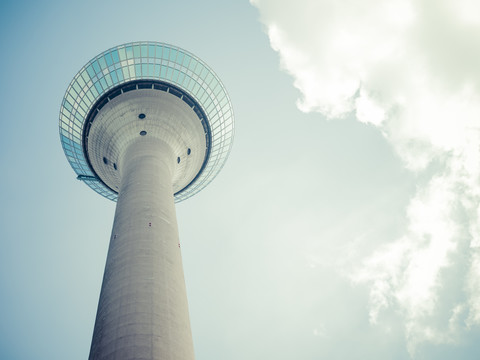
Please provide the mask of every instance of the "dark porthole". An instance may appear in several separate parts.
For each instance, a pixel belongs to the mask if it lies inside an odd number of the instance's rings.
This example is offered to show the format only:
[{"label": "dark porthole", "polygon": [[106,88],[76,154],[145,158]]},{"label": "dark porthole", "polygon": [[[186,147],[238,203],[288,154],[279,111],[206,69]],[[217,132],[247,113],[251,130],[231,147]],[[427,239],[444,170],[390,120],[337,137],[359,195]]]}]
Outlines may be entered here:
[{"label": "dark porthole", "polygon": [[191,150],[189,147],[187,150],[187,155],[190,155],[191,154]]},{"label": "dark porthole", "polygon": [[106,157],[103,157],[103,160],[104,164],[108,164],[108,161]]},{"label": "dark porthole", "polygon": [[143,113],[140,113],[138,116],[139,119],[143,119],[147,116]]},{"label": "dark porthole", "polygon": [[180,159],[181,161],[180,157],[177,157],[177,163],[180,163]]},{"label": "dark porthole", "polygon": [[116,163],[113,163],[113,166],[115,170],[117,170],[117,166]]},{"label": "dark porthole", "polygon": [[142,130],[140,133],[141,136],[144,136],[148,133],[146,131]]}]

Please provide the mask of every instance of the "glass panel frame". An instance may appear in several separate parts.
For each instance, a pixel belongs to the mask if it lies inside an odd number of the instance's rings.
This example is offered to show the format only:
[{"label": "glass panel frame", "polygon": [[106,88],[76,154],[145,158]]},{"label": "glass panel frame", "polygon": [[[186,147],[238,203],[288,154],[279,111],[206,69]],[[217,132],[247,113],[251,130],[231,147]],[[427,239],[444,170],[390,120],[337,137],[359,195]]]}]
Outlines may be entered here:
[{"label": "glass panel frame", "polygon": [[[210,154],[202,171],[191,185],[175,195],[175,201],[179,202],[197,193],[212,181],[224,165],[232,147],[234,135],[234,116],[230,99],[218,76],[201,60],[191,53],[180,48],[167,44],[155,42],[143,42],[141,43],[127,43],[108,50],[89,61],[77,74],[68,87],[61,105],[59,117],[59,130],[63,148],[72,167],[78,175],[93,176],[89,168],[81,145],[83,129],[86,118],[97,100],[114,87],[133,80],[150,79],[170,83],[189,94],[201,107],[207,118],[211,132]],[[89,180],[84,182],[101,195],[115,201],[118,195],[98,181]],[[71,144],[76,144],[74,151]]]}]

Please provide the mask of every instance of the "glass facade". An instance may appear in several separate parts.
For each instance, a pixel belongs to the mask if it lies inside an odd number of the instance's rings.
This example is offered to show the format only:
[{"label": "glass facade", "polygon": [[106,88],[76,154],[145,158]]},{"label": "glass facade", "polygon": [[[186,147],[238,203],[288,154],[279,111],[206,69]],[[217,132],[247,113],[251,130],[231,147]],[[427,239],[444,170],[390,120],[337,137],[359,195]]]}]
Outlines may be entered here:
[{"label": "glass facade", "polygon": [[175,195],[175,202],[184,200],[197,193],[210,183],[222,168],[228,156],[233,142],[234,128],[233,110],[227,92],[217,76],[204,62],[189,52],[171,45],[155,42],[137,42],[126,44],[107,50],[90,61],[76,75],[68,87],[60,109],[60,136],[62,145],[67,158],[78,177],[94,190],[109,199],[116,201],[117,194],[97,179],[90,169],[84,155],[82,143],[83,129],[87,116],[97,100],[113,88],[132,81],[143,80],[156,80],[171,84],[183,90],[196,100],[207,117],[211,132],[211,144],[210,155],[202,172],[190,186]]}]

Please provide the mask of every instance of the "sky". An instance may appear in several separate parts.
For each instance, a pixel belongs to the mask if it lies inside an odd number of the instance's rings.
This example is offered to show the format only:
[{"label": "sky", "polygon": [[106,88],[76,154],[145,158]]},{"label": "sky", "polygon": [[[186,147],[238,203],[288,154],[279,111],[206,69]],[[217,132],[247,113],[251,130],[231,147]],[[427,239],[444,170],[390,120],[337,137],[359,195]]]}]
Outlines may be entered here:
[{"label": "sky", "polygon": [[477,359],[480,351],[480,77],[480,6],[475,0],[307,0],[285,1],[264,0],[144,1],[5,1],[0,6],[1,69],[0,98],[2,113],[0,140],[0,290],[0,358],[12,360],[41,359],[68,360],[87,359],[115,207],[76,179],[60,146],[58,127],[59,107],[70,80],[85,63],[105,49],[130,41],[149,40],[170,43],[192,52],[211,66],[223,82],[231,98],[235,114],[235,141],[230,157],[217,178],[200,193],[176,206],[196,359],[258,360],[381,359]]}]

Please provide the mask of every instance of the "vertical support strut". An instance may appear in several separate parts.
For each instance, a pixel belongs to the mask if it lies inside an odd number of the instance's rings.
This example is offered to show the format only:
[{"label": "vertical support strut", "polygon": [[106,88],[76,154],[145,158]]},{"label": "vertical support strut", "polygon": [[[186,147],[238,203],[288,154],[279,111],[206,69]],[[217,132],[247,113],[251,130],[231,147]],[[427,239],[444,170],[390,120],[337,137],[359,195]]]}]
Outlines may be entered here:
[{"label": "vertical support strut", "polygon": [[162,142],[147,135],[139,137],[127,148],[120,161],[121,183],[96,319],[89,360],[121,360],[144,359],[179,360],[193,360],[194,356],[182,262],[180,251],[172,185],[172,176],[176,158],[169,146]]}]

